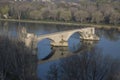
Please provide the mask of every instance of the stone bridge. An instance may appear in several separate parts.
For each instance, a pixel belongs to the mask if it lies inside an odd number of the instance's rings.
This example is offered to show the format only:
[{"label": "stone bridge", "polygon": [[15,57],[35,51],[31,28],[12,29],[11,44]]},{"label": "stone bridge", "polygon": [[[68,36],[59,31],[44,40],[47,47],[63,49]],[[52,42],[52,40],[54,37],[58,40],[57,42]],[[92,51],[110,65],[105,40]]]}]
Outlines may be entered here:
[{"label": "stone bridge", "polygon": [[[39,63],[41,64],[46,62],[55,60],[68,57],[74,55],[70,52],[67,51],[69,51],[67,46],[68,46],[68,42],[67,42],[71,36],[75,33],[79,33],[80,35],[80,39],[83,40],[82,43],[83,45],[85,40],[86,40],[90,43],[84,44],[88,46],[87,47],[94,44],[93,43],[92,41],[95,40],[99,40],[99,38],[100,37],[96,36],[95,32],[95,28],[91,27],[87,28],[77,29],[65,31],[52,33],[50,34],[40,35],[38,36],[32,33],[27,33],[26,29],[24,27],[21,31],[20,34],[20,38],[24,43],[25,41],[25,45],[30,48],[33,49],[34,54],[37,54],[37,46],[38,44],[41,40],[46,39],[46,38],[51,40],[51,45],[56,46],[60,46],[59,47],[51,47],[54,48],[51,50],[56,51],[58,52],[56,54],[55,52],[52,56],[51,53],[49,57],[48,55],[46,60],[46,57],[45,60],[40,60]],[[76,52],[80,53],[78,52],[82,52],[85,51],[83,50],[88,48],[86,48],[82,49],[82,45],[79,50]],[[60,47],[61,46],[63,46],[65,47],[61,47]],[[62,48],[62,50],[60,49]],[[69,54],[70,53],[72,54]]]},{"label": "stone bridge", "polygon": [[68,46],[68,42],[67,42],[70,37],[75,33],[79,33],[80,35],[80,39],[83,40],[99,40],[99,38],[100,37],[96,36],[95,32],[95,28],[91,27],[86,28],[78,29],[77,29],[65,31],[52,33],[50,34],[41,35],[37,36],[32,33],[27,33],[26,29],[24,27],[22,30],[21,38],[25,43],[27,47],[28,45],[28,47],[32,45],[33,46],[37,48],[37,46],[38,42],[44,39],[46,39],[46,38],[51,40],[51,45],[56,46]]}]

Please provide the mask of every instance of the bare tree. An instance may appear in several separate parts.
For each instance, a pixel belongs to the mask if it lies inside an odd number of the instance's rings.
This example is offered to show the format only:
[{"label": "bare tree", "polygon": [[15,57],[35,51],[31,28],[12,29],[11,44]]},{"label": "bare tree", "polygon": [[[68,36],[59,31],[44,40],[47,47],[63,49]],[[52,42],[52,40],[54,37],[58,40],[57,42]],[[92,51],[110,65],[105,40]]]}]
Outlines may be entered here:
[{"label": "bare tree", "polygon": [[21,20],[19,19],[21,19],[21,16],[22,18],[24,14],[25,16],[25,12],[27,15],[28,13],[31,8],[31,4],[30,3],[22,2],[17,2],[12,5],[10,6],[13,6],[14,16],[18,18],[17,19]]},{"label": "bare tree", "polygon": [[24,45],[24,43],[16,39],[12,39],[7,37],[1,36],[0,37],[0,45],[1,43],[0,48],[0,80],[37,80],[36,74],[35,69],[36,71],[36,56],[34,55],[33,54],[31,50]]},{"label": "bare tree", "polygon": [[119,13],[115,11],[111,13],[110,18],[110,23],[116,24],[120,23],[120,13]]},{"label": "bare tree", "polygon": [[50,14],[49,15],[50,19],[57,20],[58,18],[58,10],[53,9],[55,10],[50,10]]},{"label": "bare tree", "polygon": [[46,7],[44,8],[43,9],[42,7],[41,12],[43,19],[49,19],[50,18],[49,13],[50,13],[50,9]]},{"label": "bare tree", "polygon": [[30,11],[29,15],[31,19],[40,20],[38,19],[43,19],[41,11],[35,10],[34,11]]},{"label": "bare tree", "polygon": [[80,10],[76,12],[75,11],[74,17],[75,15],[75,20],[81,22],[81,23],[86,22],[86,21],[88,17],[88,13],[86,11]]},{"label": "bare tree", "polygon": [[60,9],[59,16],[59,18],[60,20],[69,21],[71,20],[71,14],[70,10],[68,10]]},{"label": "bare tree", "polygon": [[103,14],[99,11],[94,12],[92,14],[92,18],[91,22],[94,22],[98,24],[99,23],[103,21],[104,19]]}]

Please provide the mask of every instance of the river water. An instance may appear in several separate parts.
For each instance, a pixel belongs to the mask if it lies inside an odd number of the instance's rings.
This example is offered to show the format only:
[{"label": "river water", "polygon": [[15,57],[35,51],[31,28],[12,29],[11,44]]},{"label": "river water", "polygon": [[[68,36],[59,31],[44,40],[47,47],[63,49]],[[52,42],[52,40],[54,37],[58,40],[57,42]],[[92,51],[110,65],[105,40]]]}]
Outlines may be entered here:
[{"label": "river water", "polygon": [[[105,55],[109,55],[113,57],[114,58],[119,58],[120,56],[120,30],[114,29],[116,28],[109,29],[105,29],[101,28],[103,29],[96,29],[96,33],[100,38],[100,40],[98,41],[81,41],[79,37],[80,35],[77,33],[73,34],[69,39],[68,42],[69,46],[67,47],[52,47],[50,44],[50,40],[46,39],[43,40],[38,43],[37,48],[38,46],[37,57],[39,61],[37,65],[36,71],[37,77],[42,79],[45,80],[46,80],[46,75],[49,68],[52,63],[58,63],[59,61],[59,59],[65,58],[70,55],[76,54],[83,50],[88,50],[88,51],[93,49],[94,48],[99,51],[100,51],[101,54]],[[6,22],[0,22],[0,33],[5,34],[11,35],[13,37],[18,37],[19,31],[22,27],[26,28],[27,32],[30,33],[34,33],[36,35],[48,34],[52,33],[57,32],[68,30],[72,30],[81,28],[84,26],[70,26],[47,24],[40,24],[28,23],[24,23]],[[53,54],[49,57],[48,59],[48,55],[51,54]],[[47,59],[44,58],[46,58],[47,56]]]}]

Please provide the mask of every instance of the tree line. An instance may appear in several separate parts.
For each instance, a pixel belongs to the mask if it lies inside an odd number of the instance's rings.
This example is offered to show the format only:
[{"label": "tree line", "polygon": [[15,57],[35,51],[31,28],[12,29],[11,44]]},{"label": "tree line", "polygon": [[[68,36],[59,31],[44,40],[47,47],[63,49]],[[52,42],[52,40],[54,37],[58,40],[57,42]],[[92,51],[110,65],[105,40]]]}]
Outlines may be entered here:
[{"label": "tree line", "polygon": [[2,6],[0,6],[0,18],[4,18],[17,19],[25,19],[40,20],[44,20],[61,21],[68,22],[73,21],[71,22],[88,23],[93,23],[100,24],[98,23],[111,24],[120,24],[120,2],[117,0],[82,0],[77,3],[72,2],[68,2],[62,1],[57,3],[53,2],[21,2],[17,2],[2,4]]}]

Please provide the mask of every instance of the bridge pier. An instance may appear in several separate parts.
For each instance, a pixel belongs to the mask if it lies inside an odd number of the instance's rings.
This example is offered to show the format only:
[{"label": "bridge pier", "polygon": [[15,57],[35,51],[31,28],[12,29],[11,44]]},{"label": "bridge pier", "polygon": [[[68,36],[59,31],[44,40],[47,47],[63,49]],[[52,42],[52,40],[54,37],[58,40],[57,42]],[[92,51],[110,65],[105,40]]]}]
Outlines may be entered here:
[{"label": "bridge pier", "polygon": [[90,35],[92,34],[87,34],[89,35],[84,35],[82,38],[80,35],[80,39],[83,40],[87,40],[91,41],[92,39],[92,41],[99,40],[99,37],[94,34]]}]

